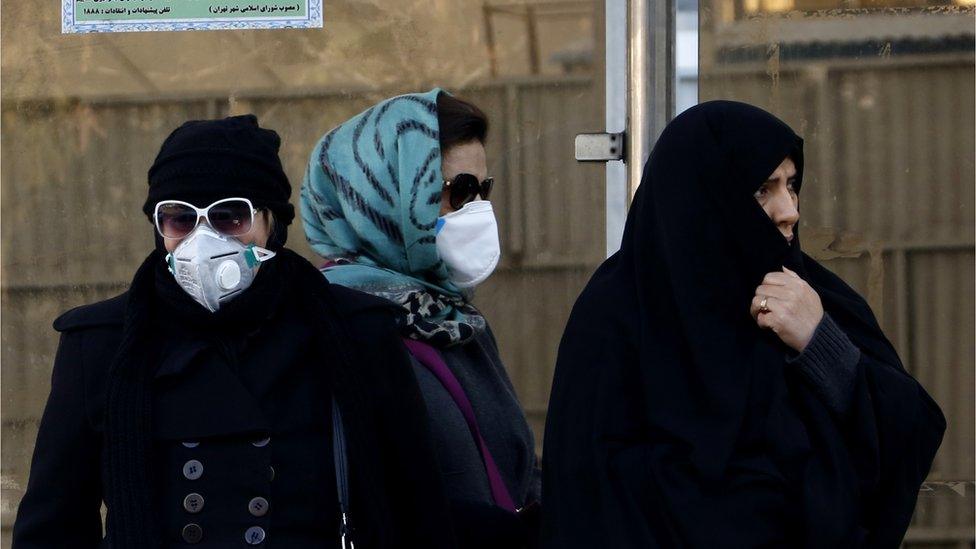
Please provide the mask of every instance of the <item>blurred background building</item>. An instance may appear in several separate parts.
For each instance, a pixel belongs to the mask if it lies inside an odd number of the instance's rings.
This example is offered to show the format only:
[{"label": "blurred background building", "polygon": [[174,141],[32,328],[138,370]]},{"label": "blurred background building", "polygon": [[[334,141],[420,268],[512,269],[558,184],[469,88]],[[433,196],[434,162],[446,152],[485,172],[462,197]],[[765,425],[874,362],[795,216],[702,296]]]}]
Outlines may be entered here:
[{"label": "blurred background building", "polygon": [[[0,547],[9,547],[8,533],[26,482],[38,420],[47,396],[57,335],[49,325],[61,310],[121,293],[152,244],[152,228],[140,211],[146,192],[146,172],[163,138],[184,120],[252,112],[283,136],[282,156],[297,196],[308,154],[321,134],[373,103],[394,94],[444,87],[481,105],[491,117],[489,167],[497,182],[494,200],[502,234],[503,264],[476,297],[491,322],[540,447],[556,348],[574,298],[607,252],[607,229],[626,214],[622,206],[607,203],[604,167],[573,160],[574,134],[604,130],[606,45],[604,0],[324,0],[325,28],[308,30],[62,35],[55,5],[11,1],[0,5],[0,65],[2,81],[0,244],[0,366],[2,370],[2,476],[0,480]],[[950,425],[905,545],[912,547],[973,547],[974,409],[974,234],[976,227],[974,185],[974,11],[972,0],[676,0],[675,106],[680,111],[702,99],[729,98],[755,103],[779,115],[806,138],[807,166],[802,200],[804,247],[866,295],[907,365],[942,406]],[[314,260],[297,219],[289,245]]]}]

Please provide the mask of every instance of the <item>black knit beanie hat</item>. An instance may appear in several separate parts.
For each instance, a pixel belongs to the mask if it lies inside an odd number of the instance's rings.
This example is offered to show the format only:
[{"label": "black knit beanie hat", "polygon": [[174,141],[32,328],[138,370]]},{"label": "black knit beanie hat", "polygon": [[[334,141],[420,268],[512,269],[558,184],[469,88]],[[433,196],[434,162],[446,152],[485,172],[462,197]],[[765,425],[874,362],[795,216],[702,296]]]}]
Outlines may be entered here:
[{"label": "black knit beanie hat", "polygon": [[157,157],[148,172],[149,193],[142,209],[147,216],[152,216],[156,204],[162,200],[180,200],[204,207],[219,199],[237,196],[250,199],[257,209],[267,208],[274,214],[275,224],[267,246],[273,250],[283,246],[287,237],[287,227],[295,217],[294,208],[290,203],[291,187],[279,158],[280,138],[275,131],[259,127],[256,115],[249,114],[214,120],[200,120],[188,121],[172,132],[163,143]]}]

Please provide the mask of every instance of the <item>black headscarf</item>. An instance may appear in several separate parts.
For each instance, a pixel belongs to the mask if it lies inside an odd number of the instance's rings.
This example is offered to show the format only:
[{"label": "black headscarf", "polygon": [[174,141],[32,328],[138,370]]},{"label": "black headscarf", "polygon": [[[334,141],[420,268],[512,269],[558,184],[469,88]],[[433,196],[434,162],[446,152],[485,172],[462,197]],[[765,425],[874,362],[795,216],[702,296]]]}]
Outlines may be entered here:
[{"label": "black headscarf", "polygon": [[[545,540],[550,547],[812,547],[897,546],[907,527],[918,490],[941,439],[945,421],[936,405],[906,372],[863,298],[801,251],[798,233],[790,245],[752,196],[786,156],[797,166],[796,189],[803,183],[802,141],[786,124],[762,110],[739,102],[715,101],[693,107],[676,118],[664,131],[649,159],[627,220],[621,249],[598,269],[576,304],[561,343],[546,428],[544,460]],[[861,351],[852,409],[846,418],[835,418],[786,362],[789,350],[773,333],[759,329],[749,312],[750,302],[765,273],[792,268],[819,293],[825,309]]]}]

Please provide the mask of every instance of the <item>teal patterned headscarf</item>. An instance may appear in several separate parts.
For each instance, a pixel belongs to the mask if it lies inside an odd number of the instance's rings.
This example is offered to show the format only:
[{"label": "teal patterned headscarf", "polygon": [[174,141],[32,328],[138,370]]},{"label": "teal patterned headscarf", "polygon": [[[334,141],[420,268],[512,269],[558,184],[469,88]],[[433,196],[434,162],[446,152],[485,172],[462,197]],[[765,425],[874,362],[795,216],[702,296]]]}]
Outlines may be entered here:
[{"label": "teal patterned headscarf", "polygon": [[302,185],[300,207],[306,235],[313,250],[333,263],[323,271],[331,282],[400,302],[409,312],[408,323],[416,327],[411,336],[450,345],[465,341],[484,328],[484,319],[468,302],[469,296],[450,282],[448,271],[436,248],[436,234],[443,183],[436,98],[444,91],[436,88],[426,93],[402,95],[380,102],[325,134],[313,149]]}]

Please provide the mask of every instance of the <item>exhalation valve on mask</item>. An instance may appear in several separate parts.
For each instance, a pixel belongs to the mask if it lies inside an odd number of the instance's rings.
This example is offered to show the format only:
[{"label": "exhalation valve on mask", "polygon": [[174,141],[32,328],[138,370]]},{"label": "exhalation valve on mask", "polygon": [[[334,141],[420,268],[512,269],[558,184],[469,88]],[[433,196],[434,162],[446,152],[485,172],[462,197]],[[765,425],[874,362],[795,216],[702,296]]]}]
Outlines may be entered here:
[{"label": "exhalation valve on mask", "polygon": [[178,284],[195,300],[211,312],[216,312],[222,304],[232,299],[251,285],[260,264],[274,257],[275,252],[253,245],[245,245],[235,238],[221,235],[206,225],[200,225],[180,243],[173,253],[167,255],[166,261]]}]

